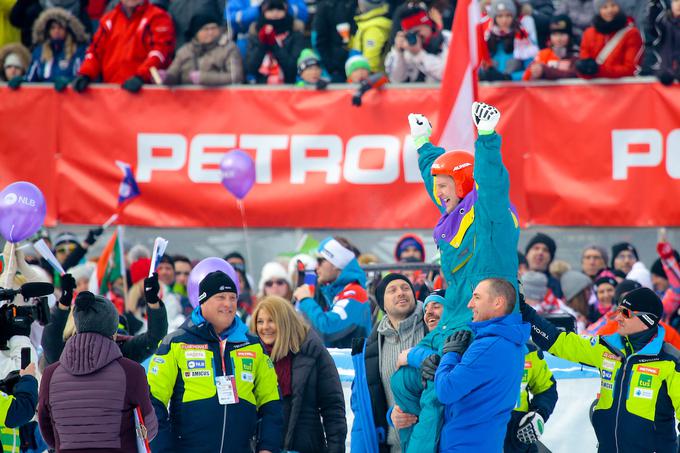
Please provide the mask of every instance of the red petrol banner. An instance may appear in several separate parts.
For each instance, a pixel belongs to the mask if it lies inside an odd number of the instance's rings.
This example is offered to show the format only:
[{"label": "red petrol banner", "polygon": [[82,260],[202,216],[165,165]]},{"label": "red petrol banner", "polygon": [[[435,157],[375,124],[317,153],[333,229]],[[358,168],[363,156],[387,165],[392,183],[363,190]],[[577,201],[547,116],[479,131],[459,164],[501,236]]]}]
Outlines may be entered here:
[{"label": "red petrol banner", "polygon": [[[314,91],[241,88],[208,90],[186,89],[148,89],[136,96],[114,87],[97,87],[82,95],[55,92],[50,88],[24,87],[15,92],[0,87],[0,186],[26,179],[40,186],[48,202],[48,222],[100,224],[115,210],[120,173],[116,159],[132,164],[142,195],[127,206],[120,221],[129,225],[164,227],[238,227],[242,223],[235,199],[221,186],[218,165],[225,150],[244,148],[256,161],[257,182],[244,201],[249,226],[316,228],[431,228],[438,214],[425,194],[417,165],[417,154],[408,139],[407,113],[420,112],[437,122],[439,92],[437,88],[394,88],[366,94],[362,108],[351,106],[351,90]],[[680,91],[645,82],[620,84],[526,85],[480,86],[480,99],[498,106],[502,113],[499,131],[503,136],[503,157],[511,176],[511,197],[524,224],[616,226],[680,225],[680,138]]]}]

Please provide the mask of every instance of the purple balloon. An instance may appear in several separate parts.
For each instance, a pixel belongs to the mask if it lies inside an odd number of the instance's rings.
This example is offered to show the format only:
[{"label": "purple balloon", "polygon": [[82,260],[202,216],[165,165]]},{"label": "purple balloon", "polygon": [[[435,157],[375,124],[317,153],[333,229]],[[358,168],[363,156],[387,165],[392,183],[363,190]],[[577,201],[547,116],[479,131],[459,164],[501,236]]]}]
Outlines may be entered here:
[{"label": "purple balloon", "polygon": [[222,185],[238,199],[243,199],[253,186],[255,181],[255,165],[253,160],[248,153],[240,149],[236,149],[226,153],[220,164],[220,168],[222,175]]},{"label": "purple balloon", "polygon": [[42,225],[44,221],[46,213],[46,205],[43,195],[38,187],[31,183],[24,181],[20,181],[8,185],[5,189],[0,192],[0,233],[7,241],[15,243],[28,238],[37,232]]},{"label": "purple balloon", "polygon": [[198,298],[199,294],[199,284],[207,274],[218,270],[223,272],[226,274],[235,282],[237,290],[237,295],[240,294],[240,285],[238,275],[234,269],[229,263],[222,259],[217,257],[210,257],[202,260],[194,267],[190,273],[188,281],[188,297],[191,304],[195,309],[199,304]]}]

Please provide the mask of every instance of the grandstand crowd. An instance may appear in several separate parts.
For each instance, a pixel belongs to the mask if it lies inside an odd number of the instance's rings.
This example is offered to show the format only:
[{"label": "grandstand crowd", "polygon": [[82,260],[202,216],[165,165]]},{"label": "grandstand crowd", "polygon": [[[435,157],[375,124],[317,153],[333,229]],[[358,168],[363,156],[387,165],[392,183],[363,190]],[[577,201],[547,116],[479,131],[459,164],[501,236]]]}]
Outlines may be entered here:
[{"label": "grandstand crowd", "polygon": [[[116,83],[131,92],[138,92],[144,84],[221,86],[236,84],[288,84],[323,89],[329,83],[361,83],[373,87],[379,80],[400,83],[441,81],[451,39],[451,29],[456,12],[456,0],[434,0],[427,2],[405,2],[397,0],[3,0],[0,5],[0,79],[16,90],[24,82],[52,83],[59,92],[71,84],[76,91],[82,92],[92,83]],[[485,81],[551,80],[567,78],[616,78],[640,75],[656,75],[661,82],[670,86],[680,75],[680,0],[482,0],[477,34],[480,58],[479,79]]]}]

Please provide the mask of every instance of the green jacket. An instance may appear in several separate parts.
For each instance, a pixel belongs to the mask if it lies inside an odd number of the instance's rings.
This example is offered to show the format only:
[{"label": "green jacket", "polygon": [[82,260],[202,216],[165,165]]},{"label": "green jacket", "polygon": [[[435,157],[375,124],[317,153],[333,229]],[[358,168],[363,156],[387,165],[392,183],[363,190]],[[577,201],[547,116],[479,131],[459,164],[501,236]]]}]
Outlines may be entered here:
[{"label": "green jacket", "polygon": [[355,50],[362,53],[369,63],[372,72],[377,72],[384,71],[384,61],[388,48],[388,42],[392,26],[392,20],[387,17],[389,6],[386,4],[384,5],[354,17],[357,27],[355,35],[351,38],[350,47]]},{"label": "green jacket", "polygon": [[623,453],[643,452],[674,453],[678,451],[675,423],[675,417],[680,415],[680,351],[664,341],[665,329],[659,325],[657,334],[648,344],[638,351],[626,356],[624,342],[628,339],[617,334],[604,336],[586,337],[560,331],[548,321],[538,316],[534,309],[524,307],[523,317],[532,324],[532,339],[541,348],[561,358],[594,367],[600,371],[601,381],[599,396],[592,417],[592,423],[598,440],[600,453],[618,452]]}]

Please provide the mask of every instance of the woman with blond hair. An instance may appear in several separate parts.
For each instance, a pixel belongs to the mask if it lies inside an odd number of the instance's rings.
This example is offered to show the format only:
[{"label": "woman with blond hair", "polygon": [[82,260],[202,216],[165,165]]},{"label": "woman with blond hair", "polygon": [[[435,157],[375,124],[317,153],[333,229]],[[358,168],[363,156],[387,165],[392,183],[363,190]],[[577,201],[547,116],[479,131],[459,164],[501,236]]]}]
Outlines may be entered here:
[{"label": "woman with blond hair", "polygon": [[275,367],[284,408],[284,451],[294,451],[302,453],[331,453],[344,452],[347,432],[344,397],[338,373],[333,360],[316,333],[304,324],[289,301],[277,296],[267,296],[260,300],[255,308],[250,321],[250,329],[259,336]]}]

